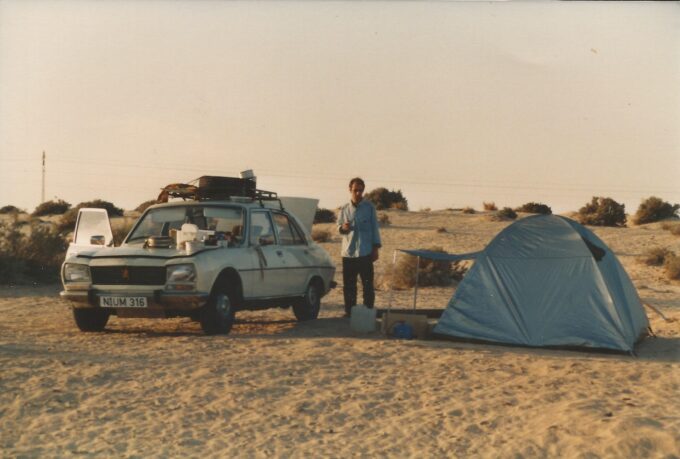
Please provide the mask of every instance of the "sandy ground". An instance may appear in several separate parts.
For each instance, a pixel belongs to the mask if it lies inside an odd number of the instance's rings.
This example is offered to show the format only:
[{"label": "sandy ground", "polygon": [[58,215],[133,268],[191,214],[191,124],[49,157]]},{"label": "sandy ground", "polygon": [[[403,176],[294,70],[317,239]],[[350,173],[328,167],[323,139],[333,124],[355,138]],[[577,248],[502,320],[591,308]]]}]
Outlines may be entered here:
[{"label": "sandy ground", "polygon": [[[399,341],[374,333],[361,336],[350,331],[348,319],[342,319],[341,288],[324,298],[320,320],[298,324],[288,310],[241,313],[230,336],[208,337],[189,319],[149,320],[112,318],[105,334],[86,334],[76,330],[68,306],[58,300],[59,285],[0,288],[0,457],[569,457],[680,457],[680,284],[666,281],[660,268],[644,266],[634,259],[650,246],[665,246],[680,253],[680,239],[656,225],[619,229],[594,229],[619,255],[644,301],[657,307],[671,322],[650,311],[649,317],[656,336],[638,345],[637,356],[522,348],[431,340]],[[393,224],[383,229],[384,249],[376,270],[380,273],[391,263],[394,247],[425,248],[436,244],[453,253],[481,249],[506,223],[490,221],[487,216],[439,212],[393,212],[388,213]],[[418,307],[444,307],[453,288],[424,288],[419,292]],[[378,306],[411,307],[413,291],[378,291]],[[339,239],[323,245],[339,261]]]}]

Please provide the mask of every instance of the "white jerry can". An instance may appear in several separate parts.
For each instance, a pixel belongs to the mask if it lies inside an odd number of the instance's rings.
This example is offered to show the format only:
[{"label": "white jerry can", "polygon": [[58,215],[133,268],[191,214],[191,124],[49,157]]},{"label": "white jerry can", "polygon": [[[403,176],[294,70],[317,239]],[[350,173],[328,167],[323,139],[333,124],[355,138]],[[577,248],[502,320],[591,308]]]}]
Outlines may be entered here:
[{"label": "white jerry can", "polygon": [[372,332],[376,330],[376,308],[369,308],[362,304],[359,304],[352,307],[351,311],[350,326],[353,331],[366,333],[367,332]]}]

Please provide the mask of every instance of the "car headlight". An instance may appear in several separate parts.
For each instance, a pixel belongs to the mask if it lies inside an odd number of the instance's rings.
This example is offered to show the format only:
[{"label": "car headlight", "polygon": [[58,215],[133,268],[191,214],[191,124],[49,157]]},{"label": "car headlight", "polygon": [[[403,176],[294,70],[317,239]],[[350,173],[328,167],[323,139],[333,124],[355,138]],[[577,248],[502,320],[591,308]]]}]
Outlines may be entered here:
[{"label": "car headlight", "polygon": [[172,265],[167,267],[167,284],[182,283],[187,283],[194,282],[196,277],[195,272],[195,268],[193,264],[181,264],[177,265]]},{"label": "car headlight", "polygon": [[90,282],[91,280],[89,266],[81,264],[67,263],[64,267],[64,278],[65,282]]}]

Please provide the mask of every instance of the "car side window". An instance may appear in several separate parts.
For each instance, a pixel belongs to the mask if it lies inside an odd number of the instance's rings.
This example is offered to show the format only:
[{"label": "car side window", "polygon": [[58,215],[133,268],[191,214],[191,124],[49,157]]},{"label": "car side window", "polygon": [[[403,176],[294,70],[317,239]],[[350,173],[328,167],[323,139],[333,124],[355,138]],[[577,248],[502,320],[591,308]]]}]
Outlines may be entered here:
[{"label": "car side window", "polygon": [[275,244],[275,238],[272,224],[268,212],[258,211],[251,212],[250,220],[249,239],[251,245],[268,245]]},{"label": "car side window", "polygon": [[293,245],[297,243],[293,234],[291,227],[288,217],[286,215],[279,213],[273,213],[274,221],[276,225],[279,238],[279,243],[282,245]]},{"label": "car side window", "polygon": [[290,220],[291,226],[292,231],[295,239],[295,243],[298,244],[306,244],[306,240],[301,231],[297,225],[293,220]]}]

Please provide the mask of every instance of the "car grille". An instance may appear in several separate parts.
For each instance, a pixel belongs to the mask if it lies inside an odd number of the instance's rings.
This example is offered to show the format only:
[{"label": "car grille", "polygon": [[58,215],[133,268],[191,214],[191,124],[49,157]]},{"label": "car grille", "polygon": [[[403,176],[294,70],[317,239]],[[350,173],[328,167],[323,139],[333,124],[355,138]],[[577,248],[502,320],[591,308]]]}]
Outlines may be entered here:
[{"label": "car grille", "polygon": [[161,285],[165,284],[166,278],[166,267],[117,266],[109,267],[91,267],[92,284],[123,285]]}]

